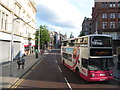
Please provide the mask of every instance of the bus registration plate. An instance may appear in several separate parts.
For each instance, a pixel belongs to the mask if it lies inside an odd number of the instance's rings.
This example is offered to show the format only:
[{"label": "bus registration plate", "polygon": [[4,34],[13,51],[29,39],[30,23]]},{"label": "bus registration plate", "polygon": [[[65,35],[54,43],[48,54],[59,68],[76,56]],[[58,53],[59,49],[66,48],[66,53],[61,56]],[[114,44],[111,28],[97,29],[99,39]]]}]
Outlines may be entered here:
[{"label": "bus registration plate", "polygon": [[100,79],[100,81],[105,81],[105,79]]}]

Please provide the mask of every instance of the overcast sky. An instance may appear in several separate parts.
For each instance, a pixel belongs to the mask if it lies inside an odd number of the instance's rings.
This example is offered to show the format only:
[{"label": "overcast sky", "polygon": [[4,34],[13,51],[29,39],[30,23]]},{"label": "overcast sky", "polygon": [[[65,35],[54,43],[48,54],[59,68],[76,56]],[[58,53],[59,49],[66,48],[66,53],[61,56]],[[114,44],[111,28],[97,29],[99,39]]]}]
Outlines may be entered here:
[{"label": "overcast sky", "polygon": [[92,9],[93,5],[94,7],[94,0],[36,0],[37,2],[37,13],[36,17],[37,23],[37,29],[40,25],[44,25],[48,26],[48,29],[52,31],[56,31],[61,33],[64,34],[66,33],[68,36],[69,38],[71,31],[76,38],[79,35],[82,28],[81,26],[84,19],[84,17],[90,17],[91,19]]}]

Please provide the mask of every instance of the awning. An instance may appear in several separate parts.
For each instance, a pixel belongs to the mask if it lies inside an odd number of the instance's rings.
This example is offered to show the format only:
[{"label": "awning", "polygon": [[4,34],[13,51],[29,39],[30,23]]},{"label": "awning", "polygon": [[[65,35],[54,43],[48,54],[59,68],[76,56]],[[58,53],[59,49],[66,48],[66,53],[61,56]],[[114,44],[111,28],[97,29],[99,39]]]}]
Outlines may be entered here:
[{"label": "awning", "polygon": [[24,47],[29,47],[29,45],[24,45]]},{"label": "awning", "polygon": [[37,45],[32,45],[32,47],[35,47]]}]

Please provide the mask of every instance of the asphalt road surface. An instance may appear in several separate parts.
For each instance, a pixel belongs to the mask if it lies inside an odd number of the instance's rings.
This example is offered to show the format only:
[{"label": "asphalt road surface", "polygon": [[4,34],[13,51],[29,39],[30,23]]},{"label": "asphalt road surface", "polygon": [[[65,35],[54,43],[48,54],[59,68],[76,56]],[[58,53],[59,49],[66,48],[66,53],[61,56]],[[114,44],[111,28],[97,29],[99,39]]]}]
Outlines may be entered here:
[{"label": "asphalt road surface", "polygon": [[32,88],[34,90],[35,88],[38,89],[56,89],[60,90],[58,89],[73,90],[77,90],[75,89],[79,90],[80,88],[83,89],[99,89],[97,88],[101,89],[104,88],[105,90],[110,89],[118,90],[119,82],[115,80],[106,81],[102,82],[88,82],[84,80],[76,75],[75,74],[75,73],[70,70],[61,63],[60,51],[58,50],[52,50],[52,51],[48,53],[48,54],[44,59],[40,60],[40,62],[36,65],[27,73],[26,74],[23,78],[20,79],[18,83],[16,83],[15,88],[17,89],[19,88],[24,89],[28,89]]}]

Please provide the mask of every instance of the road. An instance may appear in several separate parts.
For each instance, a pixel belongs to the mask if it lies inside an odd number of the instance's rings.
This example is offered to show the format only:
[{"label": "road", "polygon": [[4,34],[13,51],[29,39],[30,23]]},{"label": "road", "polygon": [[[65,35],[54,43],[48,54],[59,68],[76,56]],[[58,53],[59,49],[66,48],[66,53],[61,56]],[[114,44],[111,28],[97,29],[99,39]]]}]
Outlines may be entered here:
[{"label": "road", "polygon": [[61,88],[67,90],[74,90],[80,88],[104,88],[108,89],[112,88],[115,89],[113,90],[118,89],[118,81],[114,80],[107,81],[101,82],[95,82],[89,83],[84,80],[76,75],[70,70],[61,63],[60,55],[59,50],[54,50],[50,52],[44,59],[40,60],[40,62],[36,65],[25,75],[14,85],[14,88],[37,88],[41,89],[46,88],[57,89],[59,90]]}]

